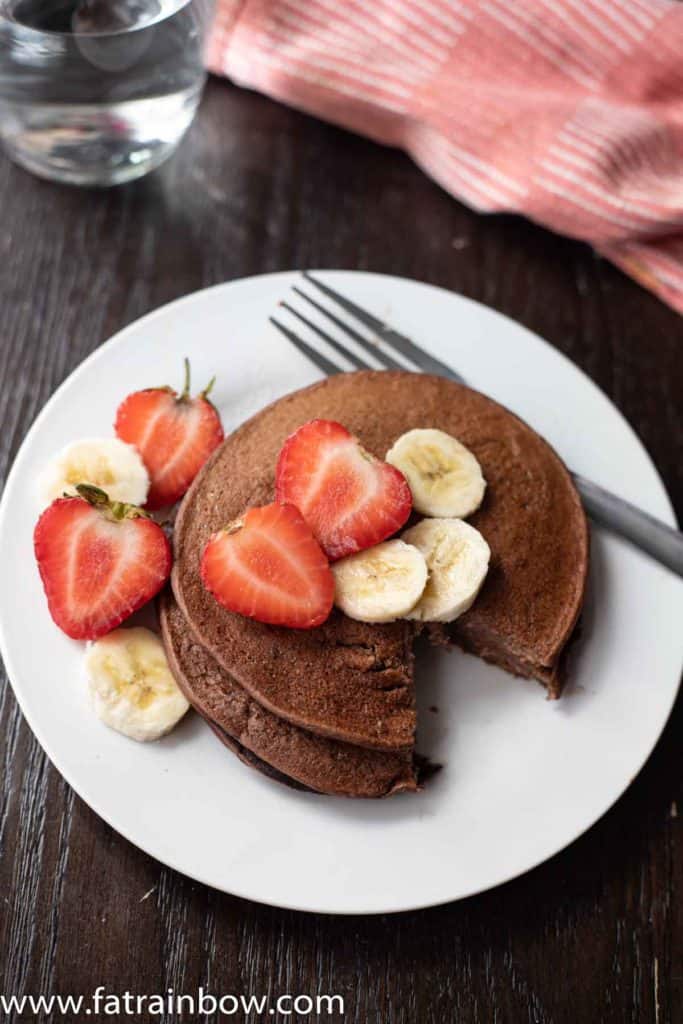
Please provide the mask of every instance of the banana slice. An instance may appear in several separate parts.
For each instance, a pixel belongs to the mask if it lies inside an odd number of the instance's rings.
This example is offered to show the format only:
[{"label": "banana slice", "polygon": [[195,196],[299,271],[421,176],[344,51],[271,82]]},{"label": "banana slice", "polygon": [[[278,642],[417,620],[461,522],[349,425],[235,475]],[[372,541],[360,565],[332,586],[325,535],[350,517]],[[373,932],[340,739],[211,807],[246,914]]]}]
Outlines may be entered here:
[{"label": "banana slice", "polygon": [[117,629],[88,646],[85,658],[92,704],[96,714],[109,727],[139,742],[156,740],[171,730],[188,710],[189,705],[172,676],[160,638],[148,629],[141,627]]},{"label": "banana slice", "polygon": [[426,561],[429,572],[429,578],[421,599],[405,617],[411,619],[429,622],[450,622],[469,609],[476,597],[487,574],[491,550],[482,535],[469,524],[460,519],[424,519],[403,534],[403,540],[419,549]]},{"label": "banana slice", "polygon": [[424,558],[417,548],[395,538],[341,559],[331,565],[335,580],[335,604],[350,618],[368,623],[387,622],[403,617],[412,609],[424,591],[427,580],[427,567]]},{"label": "banana slice", "polygon": [[134,447],[116,438],[87,439],[74,442],[65,447],[52,461],[42,479],[42,496],[47,504],[64,494],[76,494],[75,486],[80,483],[87,483],[98,487],[105,491],[111,500],[137,505],[144,505],[149,488],[149,477],[141,457]]},{"label": "banana slice", "polygon": [[400,436],[384,458],[403,473],[407,480],[412,493],[414,509],[427,517],[464,517],[475,511],[482,501],[486,485],[479,463],[473,454],[451,435],[436,429],[413,429]]}]

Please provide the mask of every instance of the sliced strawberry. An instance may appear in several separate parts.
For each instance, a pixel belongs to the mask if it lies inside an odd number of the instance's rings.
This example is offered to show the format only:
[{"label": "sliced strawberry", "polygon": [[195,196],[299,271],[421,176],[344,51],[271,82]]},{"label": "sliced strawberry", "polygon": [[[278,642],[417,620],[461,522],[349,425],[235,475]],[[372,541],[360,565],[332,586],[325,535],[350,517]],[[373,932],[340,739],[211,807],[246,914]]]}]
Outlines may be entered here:
[{"label": "sliced strawberry", "polygon": [[105,493],[94,487],[78,485],[80,497],[58,498],[41,515],[34,532],[34,550],[52,618],[65,633],[75,639],[95,639],[109,632],[158,593],[169,576],[172,561],[170,545],[161,527],[134,506],[109,502]]},{"label": "sliced strawberry", "polygon": [[276,493],[278,501],[291,503],[299,509],[329,558],[334,560],[372,546],[386,539],[402,527],[410,515],[412,500],[410,489],[404,475],[392,466],[377,459],[361,447],[359,442],[341,423],[325,420],[312,420],[301,427],[287,439],[279,455],[276,473]]},{"label": "sliced strawberry", "polygon": [[190,398],[190,377],[189,362],[185,359],[185,387],[180,395],[169,387],[147,389],[130,394],[118,407],[115,424],[115,431],[119,438],[137,448],[149,473],[151,485],[146,505],[147,509],[157,509],[174,503],[185,493],[206,460],[223,439],[224,435],[219,413],[208,398],[213,382],[197,397]]},{"label": "sliced strawberry", "polygon": [[268,624],[310,629],[324,622],[330,614],[334,596],[334,579],[327,559],[298,510],[290,505],[275,503],[264,507],[248,509],[242,517],[211,537],[204,550],[201,563],[201,575],[205,586],[222,605],[230,610]]}]

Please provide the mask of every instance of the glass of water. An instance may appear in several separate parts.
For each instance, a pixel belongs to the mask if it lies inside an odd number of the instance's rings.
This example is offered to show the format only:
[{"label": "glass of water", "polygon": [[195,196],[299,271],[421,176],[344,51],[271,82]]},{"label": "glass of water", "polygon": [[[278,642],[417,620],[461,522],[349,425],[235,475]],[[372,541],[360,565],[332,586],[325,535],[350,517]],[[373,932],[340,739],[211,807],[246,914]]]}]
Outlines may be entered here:
[{"label": "glass of water", "polygon": [[210,0],[0,0],[0,135],[10,156],[23,166],[44,177],[75,184],[109,186],[145,175],[170,155],[195,116],[205,79],[203,51],[211,10]]}]

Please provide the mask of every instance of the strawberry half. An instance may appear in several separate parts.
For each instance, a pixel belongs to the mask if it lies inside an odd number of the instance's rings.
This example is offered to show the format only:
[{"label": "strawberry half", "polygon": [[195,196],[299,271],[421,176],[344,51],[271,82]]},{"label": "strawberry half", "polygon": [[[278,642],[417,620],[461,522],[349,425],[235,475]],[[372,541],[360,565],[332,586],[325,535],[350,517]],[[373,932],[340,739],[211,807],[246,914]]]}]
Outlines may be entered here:
[{"label": "strawberry half", "polygon": [[268,624],[310,629],[321,624],[329,617],[334,597],[334,579],[327,559],[298,510],[292,506],[275,503],[264,507],[248,509],[242,517],[212,536],[205,547],[201,562],[201,576],[204,584],[220,604],[230,610]]},{"label": "strawberry half", "polygon": [[370,547],[388,538],[403,526],[411,512],[412,498],[408,483],[401,472],[367,452],[347,429],[336,421],[312,420],[301,427],[287,439],[279,455],[276,473],[276,495],[278,501],[291,503],[298,508],[329,558],[335,560]]},{"label": "strawberry half", "polygon": [[115,424],[115,432],[120,439],[136,447],[144,462],[150,477],[150,488],[146,505],[147,509],[156,509],[173,504],[185,493],[208,457],[223,440],[224,434],[219,414],[208,398],[215,379],[195,398],[190,397],[190,366],[185,359],[185,387],[180,395],[169,387],[152,388],[132,393],[118,407]]},{"label": "strawberry half", "polygon": [[162,529],[139,508],[110,501],[103,491],[88,485],[80,485],[76,488],[81,496],[56,499],[41,515],[34,532],[34,550],[52,618],[67,635],[75,639],[95,639],[106,634],[157,594],[169,576],[172,560],[170,545]]}]

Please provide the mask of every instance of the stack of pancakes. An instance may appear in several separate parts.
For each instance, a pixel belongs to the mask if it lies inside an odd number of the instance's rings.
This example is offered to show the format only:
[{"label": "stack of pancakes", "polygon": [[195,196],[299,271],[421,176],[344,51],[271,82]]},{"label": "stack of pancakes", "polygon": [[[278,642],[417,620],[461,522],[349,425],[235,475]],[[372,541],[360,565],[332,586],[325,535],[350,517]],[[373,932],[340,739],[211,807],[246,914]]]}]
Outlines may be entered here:
[{"label": "stack of pancakes", "polygon": [[277,779],[322,793],[375,797],[418,788],[414,741],[416,725],[413,660],[414,623],[366,624],[353,621],[336,611],[324,625],[310,631],[273,627],[226,611],[203,587],[198,570],[202,551],[211,534],[228,524],[247,508],[272,502],[277,456],[286,437],[310,419],[321,418],[342,422],[373,453],[382,458],[398,437],[412,428],[438,428],[454,436],[475,453],[488,485],[483,505],[469,521],[483,534],[492,551],[490,572],[473,607],[453,624],[429,629],[434,642],[452,642],[516,675],[538,679],[556,699],[564,684],[565,651],[581,609],[587,575],[588,537],[584,513],[567,469],[546,442],[514,415],[482,394],[441,378],[404,372],[366,372],[339,375],[287,396],[262,411],[227,438],[202,470],[182,503],[175,526],[172,590],[162,601],[163,636],[172,669],[186,696],[223,741],[245,761]]}]

